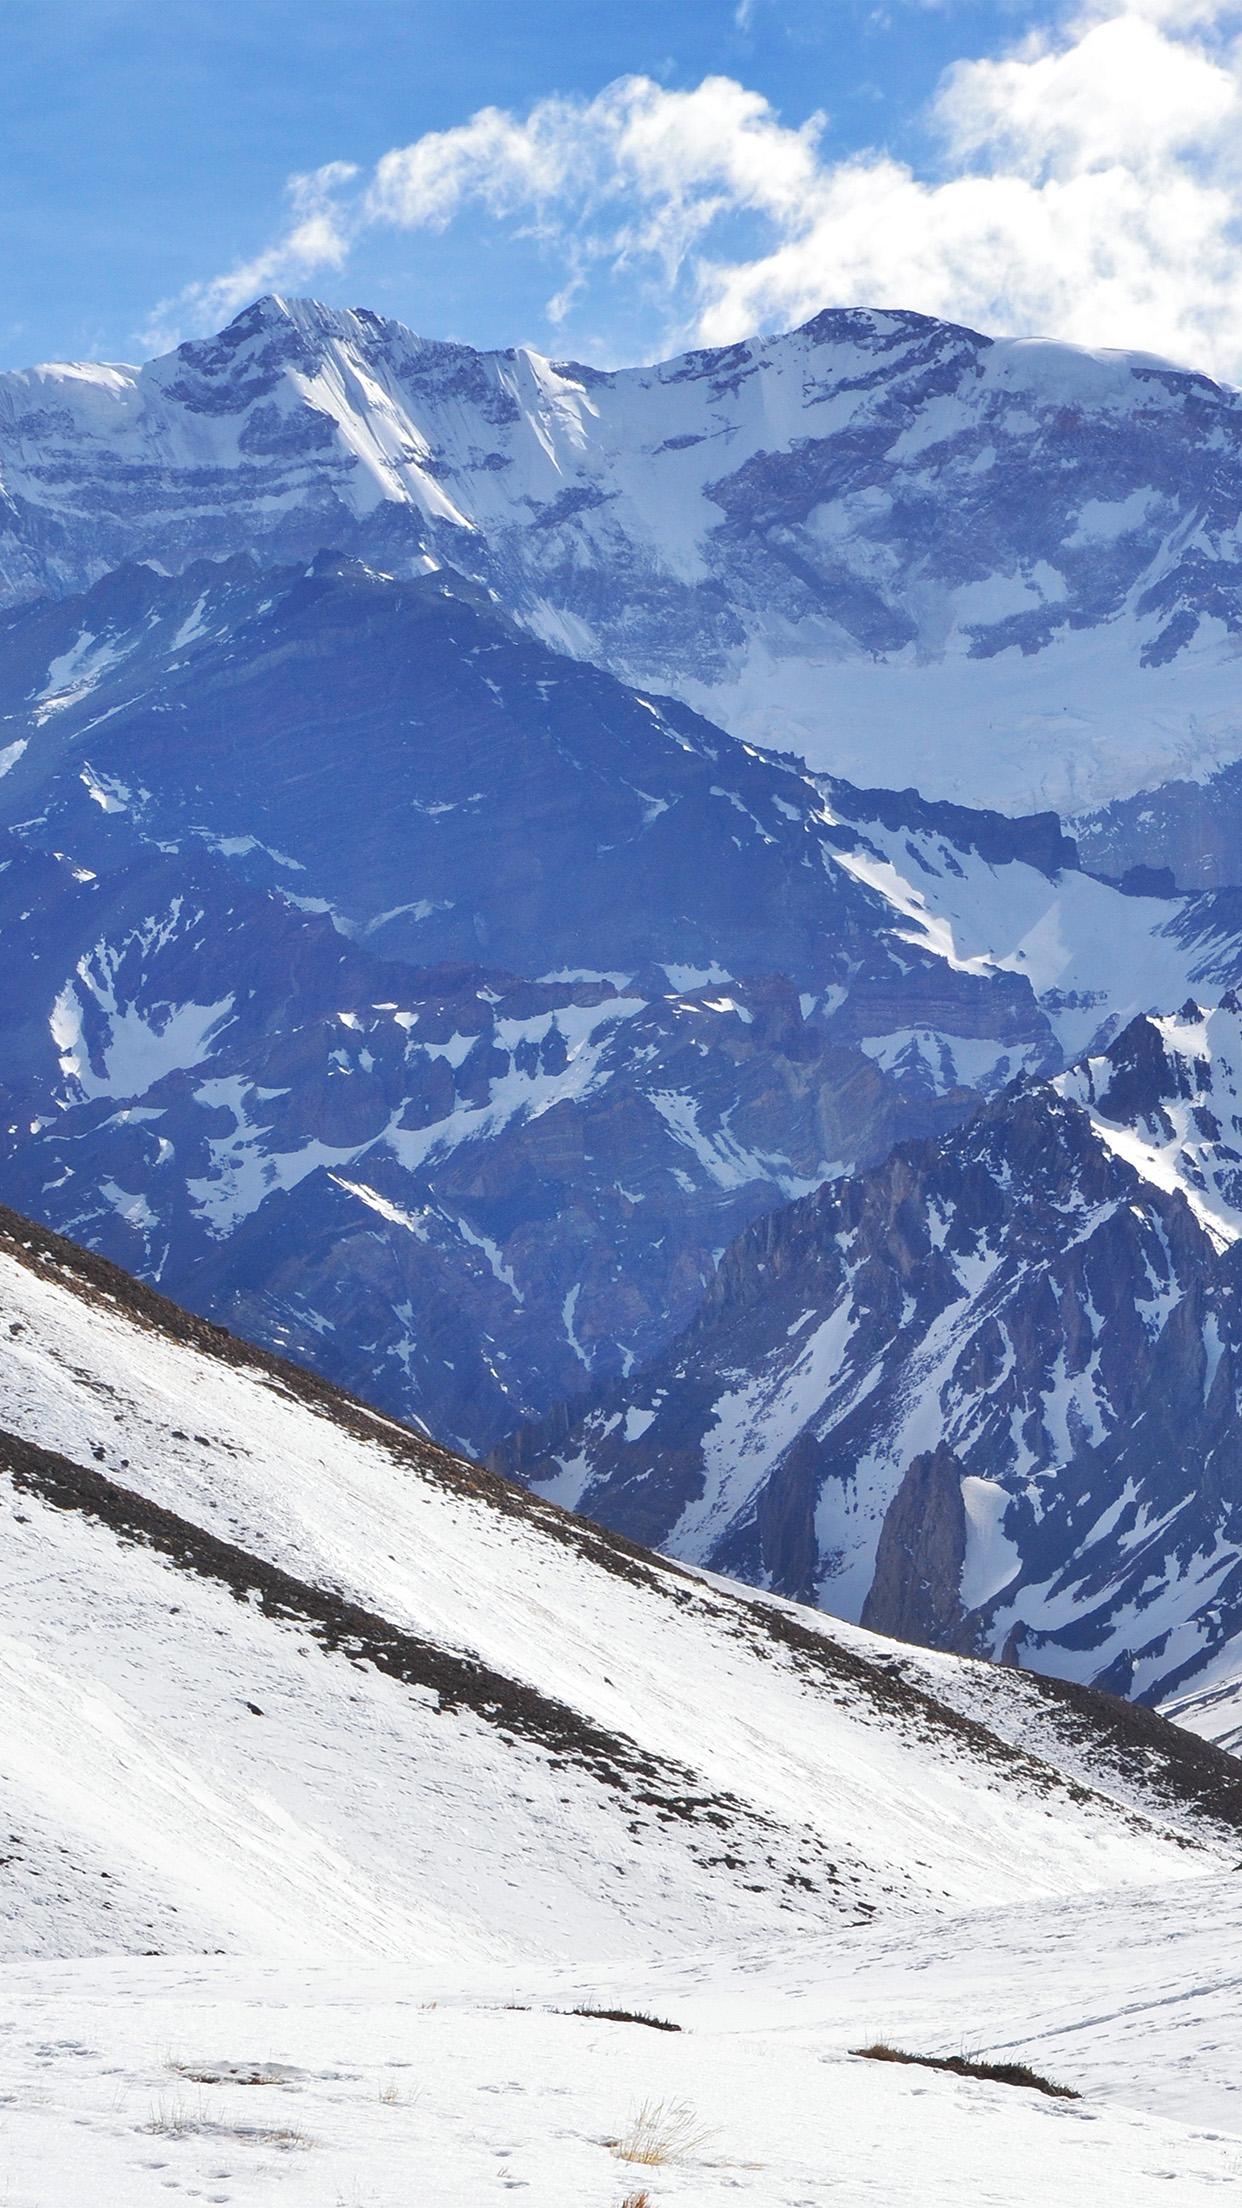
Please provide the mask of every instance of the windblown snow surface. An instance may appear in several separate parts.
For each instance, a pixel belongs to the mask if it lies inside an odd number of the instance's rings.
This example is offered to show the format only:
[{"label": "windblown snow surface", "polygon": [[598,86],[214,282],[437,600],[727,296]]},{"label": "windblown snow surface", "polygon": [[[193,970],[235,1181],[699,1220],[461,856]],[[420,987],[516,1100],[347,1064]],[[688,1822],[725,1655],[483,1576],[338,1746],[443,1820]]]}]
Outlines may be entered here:
[{"label": "windblown snow surface", "polygon": [[[1231,1863],[1242,1811],[1229,1760],[1142,1712],[947,1657],[925,1656],[652,1558],[478,1472],[314,1381],[185,1316],[102,1263],[0,1214],[0,1501],[6,1543],[0,1653],[0,2128],[5,2208],[135,2208],[171,2197],[304,2208],[472,2208],[522,2191],[554,2208],[621,2208],[622,2203],[990,2203],[1215,2199],[1241,2166],[1226,1990],[1242,1941]],[[934,2051],[1017,2049],[1083,2092],[1080,2103],[861,2061],[848,2051],[881,2031]],[[644,2104],[657,2103],[671,2158],[647,2167],[620,2155]],[[667,2015],[679,2034],[561,2012],[621,2004]]]}]

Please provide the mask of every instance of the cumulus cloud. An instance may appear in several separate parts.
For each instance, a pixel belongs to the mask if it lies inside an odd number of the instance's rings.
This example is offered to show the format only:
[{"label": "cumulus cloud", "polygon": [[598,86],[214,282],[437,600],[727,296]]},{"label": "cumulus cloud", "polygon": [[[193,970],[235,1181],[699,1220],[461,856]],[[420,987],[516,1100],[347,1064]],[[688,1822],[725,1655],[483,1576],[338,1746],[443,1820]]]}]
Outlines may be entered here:
[{"label": "cumulus cloud", "polygon": [[1133,12],[1087,25],[1073,44],[1056,51],[1033,45],[1016,57],[959,64],[946,77],[936,104],[936,115],[954,155],[964,159],[986,156],[993,165],[1034,180],[1049,173],[1066,178],[1119,166],[1157,178],[1168,161],[1208,145],[1237,115],[1237,84],[1229,71],[1203,49],[1171,38],[1146,16]]},{"label": "cumulus cloud", "polygon": [[506,227],[538,242],[558,270],[547,319],[561,322],[600,278],[635,285],[652,315],[651,347],[728,341],[838,304],[901,305],[1003,331],[1054,334],[1087,344],[1137,346],[1242,377],[1242,73],[1237,0],[1084,0],[1074,18],[1002,55],[959,61],[940,83],[928,119],[939,158],[924,174],[878,150],[831,159],[821,116],[792,128],[761,94],[723,76],[677,91],[643,77],[620,78],[591,99],[545,98],[521,116],[494,107],[386,153],[367,175],[339,162],[293,181],[290,227],[265,254],[185,294],[172,310],[199,327],[212,326],[259,289],[293,285],[341,268],[363,234],[414,233],[471,221]]},{"label": "cumulus cloud", "polygon": [[931,117],[943,150],[942,174],[929,179],[880,156],[823,167],[801,223],[762,254],[696,268],[698,327],[712,341],[781,316],[795,318],[831,298],[901,303],[993,329],[1060,335],[1085,344],[1138,346],[1233,375],[1242,373],[1242,90],[1236,52],[1185,27],[1187,0],[1150,0],[1147,6],[1083,17],[1059,40],[1030,41],[1008,57],[959,63],[941,83]]}]

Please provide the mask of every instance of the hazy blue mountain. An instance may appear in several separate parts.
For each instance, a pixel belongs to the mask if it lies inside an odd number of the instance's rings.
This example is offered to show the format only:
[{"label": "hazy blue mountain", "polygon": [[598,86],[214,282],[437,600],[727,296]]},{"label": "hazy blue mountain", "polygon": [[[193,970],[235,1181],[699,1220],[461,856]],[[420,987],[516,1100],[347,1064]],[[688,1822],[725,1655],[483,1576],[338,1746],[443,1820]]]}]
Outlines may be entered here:
[{"label": "hazy blue mountain", "polygon": [[696,1310],[721,1252],[753,1218],[840,1172],[879,1162],[899,1138],[945,1130],[1020,1071],[1053,1073],[1142,1010],[1224,988],[1239,972],[1239,925],[1213,901],[1129,895],[1084,874],[1053,817],[1017,820],[845,784],[736,743],[688,709],[550,651],[473,586],[439,573],[400,581],[327,553],[301,568],[201,562],[173,578],[132,563],[79,595],[12,608],[0,623],[0,798],[5,1122],[0,1182],[14,1201],[259,1339],[282,1346],[466,1447],[487,1447],[517,1422],[659,1353]]}]

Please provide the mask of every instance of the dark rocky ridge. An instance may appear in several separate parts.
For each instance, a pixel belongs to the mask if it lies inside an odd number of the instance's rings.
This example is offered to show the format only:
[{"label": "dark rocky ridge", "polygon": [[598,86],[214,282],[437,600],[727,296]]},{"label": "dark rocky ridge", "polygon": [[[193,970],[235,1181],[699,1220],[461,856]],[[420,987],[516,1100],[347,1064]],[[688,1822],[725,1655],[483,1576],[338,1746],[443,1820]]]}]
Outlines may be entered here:
[{"label": "dark rocky ridge", "polygon": [[[658,1353],[696,1309],[719,1253],[755,1215],[848,1166],[877,1163],[903,1136],[946,1129],[1013,1070],[1061,1065],[1057,993],[1041,998],[1020,966],[946,958],[914,938],[905,908],[870,883],[880,833],[931,899],[973,865],[1000,900],[1011,868],[1046,901],[1076,882],[1072,848],[1050,817],[1016,821],[809,777],[798,762],[743,749],[683,706],[640,696],[522,635],[479,589],[439,575],[400,582],[327,554],[307,571],[264,572],[246,557],[169,577],[132,565],[84,593],[0,618],[0,747],[18,751],[0,780],[0,953],[5,963],[0,1192],[259,1340],[289,1350],[465,1447],[486,1448],[520,1420]],[[1239,966],[1242,926],[1213,934],[1202,956],[1225,977]],[[1107,1032],[1120,1010],[1104,991],[1089,1018]],[[1195,908],[1152,907],[1170,930]]]}]

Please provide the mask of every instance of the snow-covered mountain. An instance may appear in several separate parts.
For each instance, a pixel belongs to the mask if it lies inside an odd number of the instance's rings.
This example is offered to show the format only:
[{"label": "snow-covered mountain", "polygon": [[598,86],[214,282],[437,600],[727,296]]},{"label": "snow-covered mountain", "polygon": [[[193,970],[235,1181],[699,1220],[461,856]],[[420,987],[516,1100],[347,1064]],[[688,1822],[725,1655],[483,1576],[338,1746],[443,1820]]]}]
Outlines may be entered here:
[{"label": "snow-covered mountain", "polygon": [[[111,2208],[185,2195],[264,2208],[480,2208],[524,2188],[548,2208],[752,2200],[756,2208],[1208,2204],[1236,2179],[1237,1762],[1242,1586],[1242,920],[1229,825],[1242,739],[1232,680],[1238,625],[1239,399],[1149,360],[997,343],[910,315],[823,315],[801,332],[621,375],[425,342],[375,316],[265,300],[216,338],[139,369],[51,367],[0,383],[0,1194],[45,1224],[0,1211],[0,1944],[5,2208]],[[1086,2095],[1073,2103],[850,2055],[869,2038],[1032,2063]],[[620,2155],[644,2104],[681,2131],[676,2160],[650,2171]],[[425,1437],[480,1449],[522,1421],[498,1479]],[[1170,1704],[1176,1726],[1091,1684]],[[48,1224],[176,1294],[174,1305]],[[582,2011],[653,2012],[668,2033]],[[1047,804],[1081,815],[1081,855]]]},{"label": "snow-covered mountain", "polygon": [[1228,995],[1217,1010],[1135,1021],[1107,1050],[1049,1084],[1017,1084],[943,1142],[901,1146],[878,1170],[833,1184],[750,1228],[727,1255],[699,1318],[664,1358],[589,1409],[518,1437],[501,1460],[559,1499],[677,1554],[931,1645],[984,1651],[1154,1701],[1237,1668],[1242,1621],[1242,1381],[1238,1259],[1242,1220],[1242,1005]]},{"label": "snow-covered mountain", "polygon": [[0,584],[10,597],[79,588],[131,558],[171,568],[248,549],[277,563],[335,545],[407,574],[440,560],[483,581],[534,632],[641,685],[681,695],[736,734],[804,753],[818,769],[1008,810],[1082,810],[1183,775],[1199,779],[1242,754],[1236,683],[1242,411],[1237,393],[1144,356],[999,340],[912,314],[827,311],[798,331],[620,373],[428,341],[371,313],[265,298],[219,333],[138,368],[59,364],[0,377]]},{"label": "snow-covered mountain", "polygon": [[[8,378],[0,402],[11,604],[0,618],[0,951],[5,967],[0,1193],[204,1311],[470,1450],[553,1413],[557,1457],[573,1400],[614,1389],[557,1491],[683,1552],[902,1631],[1035,1659],[1153,1696],[1171,1691],[1233,1631],[1210,1591],[1232,1567],[1232,1397],[1201,1397],[1158,1451],[1143,1389],[1180,1405],[1195,1357],[1151,1322],[1170,1279],[1188,1340],[1232,1340],[1220,1221],[1235,1200],[1232,1132],[1206,1139],[1195,1052],[1181,1103],[1118,1104],[1134,1018],[1217,1001],[1242,979],[1242,910],[1230,889],[1180,895],[1145,847],[1123,881],[1087,874],[1058,822],[857,784],[732,737],[665,690],[627,685],[590,655],[735,704],[757,652],[780,680],[828,650],[810,600],[868,538],[854,470],[882,470],[894,556],[884,602],[921,608],[900,636],[846,593],[833,617],[833,664],[927,685],[1020,663],[1030,681],[1086,639],[1187,700],[1214,650],[1175,611],[1203,564],[1179,537],[1176,589],[1132,620],[1139,539],[1150,594],[1160,559],[1136,523],[1101,553],[1105,485],[1159,478],[1161,528],[1210,449],[1218,511],[1234,436],[1233,396],[1146,363],[999,346],[910,317],[826,317],[789,338],[615,378],[428,345],[377,319],[264,301],[216,340],[142,369]],[[1060,547],[1063,620],[934,625],[931,582],[1012,550],[1037,519]],[[1085,1371],[1063,1284],[1087,1251],[1086,1310],[1118,1313],[1098,1370]],[[779,1334],[761,1270],[789,1232],[812,1277]],[[991,1189],[962,1269],[941,1238],[981,1175]],[[694,1403],[665,1380],[691,1327]],[[1162,1611],[1138,1575],[1157,1519]],[[824,513],[843,497],[853,518],[829,560]],[[1002,1386],[991,1355],[1007,1324],[1022,1349]],[[695,1491],[710,1432],[724,1484]],[[1057,755],[1046,730],[993,748]],[[869,779],[896,759],[861,729]],[[1110,711],[1133,703],[1111,659]],[[1063,1086],[1006,1094],[1015,1076]],[[904,1258],[905,1204],[922,1220]]]},{"label": "snow-covered mountain", "polygon": [[476,589],[441,574],[406,582],[324,555],[305,572],[203,562],[172,579],[130,566],[78,596],[21,607],[0,618],[0,955],[3,959],[0,1192],[248,1335],[289,1351],[443,1438],[476,1450],[587,1385],[657,1355],[695,1312],[720,1253],[752,1218],[834,1175],[880,1161],[901,1137],[941,1132],[1020,1071],[1054,1073],[1140,1012],[1214,994],[1242,976],[1242,918],[1225,899],[1128,894],[1083,873],[1052,816],[1017,820],[849,785],[739,744],[673,701],[648,698],[522,634]]}]

